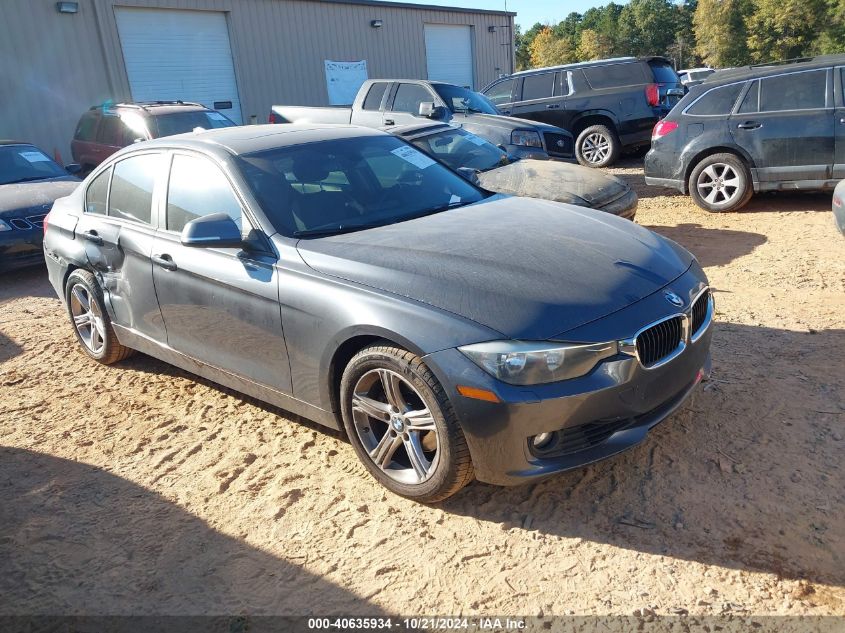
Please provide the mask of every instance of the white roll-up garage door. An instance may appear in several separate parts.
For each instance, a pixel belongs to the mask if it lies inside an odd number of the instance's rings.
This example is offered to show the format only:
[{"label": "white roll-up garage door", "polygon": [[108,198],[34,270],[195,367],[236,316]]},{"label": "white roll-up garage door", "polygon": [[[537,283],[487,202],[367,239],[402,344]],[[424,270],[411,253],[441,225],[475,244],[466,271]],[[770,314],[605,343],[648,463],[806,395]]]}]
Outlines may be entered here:
[{"label": "white roll-up garage door", "polygon": [[430,80],[441,81],[463,86],[474,87],[473,74],[473,64],[471,26],[453,25],[427,24],[424,26],[428,77]]},{"label": "white roll-up garage door", "polygon": [[197,102],[211,108],[217,104],[219,110],[237,123],[243,123],[233,64],[226,17],[223,12],[161,9],[145,9],[119,7],[115,9],[118,29],[133,101],[179,100]]}]

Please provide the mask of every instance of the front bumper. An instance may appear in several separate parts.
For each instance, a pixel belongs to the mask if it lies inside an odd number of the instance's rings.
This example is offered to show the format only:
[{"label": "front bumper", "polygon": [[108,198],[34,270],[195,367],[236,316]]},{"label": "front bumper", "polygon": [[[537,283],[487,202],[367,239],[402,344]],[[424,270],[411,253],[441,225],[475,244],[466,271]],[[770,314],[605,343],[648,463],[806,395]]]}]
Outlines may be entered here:
[{"label": "front bumper", "polygon": [[29,230],[13,230],[0,233],[0,272],[36,265],[43,264],[44,260],[42,248],[42,231],[39,227]]},{"label": "front bumper", "polygon": [[[500,485],[513,485],[582,466],[612,456],[645,440],[648,431],[680,407],[696,386],[710,371],[711,318],[682,352],[663,365],[644,368],[636,358],[621,353],[601,363],[587,376],[561,382],[523,387],[505,384],[489,376],[456,349],[442,350],[424,358],[446,388],[467,440],[478,480]],[[482,388],[496,393],[501,402],[494,403],[462,397],[456,390],[458,384]],[[541,433],[553,433],[556,444],[552,452],[544,454],[532,448],[530,439]],[[665,304],[662,291],[657,298]],[[641,301],[651,303],[651,297]]]},{"label": "front bumper", "polygon": [[634,220],[638,203],[638,197],[636,193],[633,189],[629,189],[619,197],[596,209],[630,220]]}]

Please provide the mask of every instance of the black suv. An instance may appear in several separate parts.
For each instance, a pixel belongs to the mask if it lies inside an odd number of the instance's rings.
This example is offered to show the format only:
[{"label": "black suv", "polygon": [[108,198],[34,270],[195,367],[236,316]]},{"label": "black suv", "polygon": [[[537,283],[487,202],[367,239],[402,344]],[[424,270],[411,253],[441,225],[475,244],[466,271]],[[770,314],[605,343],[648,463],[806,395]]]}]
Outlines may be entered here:
[{"label": "black suv", "polygon": [[124,103],[92,107],[82,115],[77,125],[71,147],[74,162],[81,165],[84,175],[116,151],[135,142],[192,131],[198,127],[206,129],[228,127],[237,125],[225,116],[198,103],[178,101],[157,101],[153,102]]},{"label": "black suv", "polygon": [[575,154],[580,164],[592,167],[604,167],[613,163],[623,150],[633,150],[648,146],[652,128],[684,94],[684,89],[669,60],[661,57],[634,58],[626,57],[523,71],[495,81],[481,91],[505,114],[550,124],[569,130],[576,138]]},{"label": "black suv", "polygon": [[845,55],[833,55],[771,65],[739,68],[717,72],[698,86],[694,86],[669,115],[655,126],[650,150],[645,159],[645,175],[647,184],[670,187],[691,195],[698,206],[710,211],[730,211],[742,207],[755,192],[778,190],[811,190],[832,189],[845,175]]}]

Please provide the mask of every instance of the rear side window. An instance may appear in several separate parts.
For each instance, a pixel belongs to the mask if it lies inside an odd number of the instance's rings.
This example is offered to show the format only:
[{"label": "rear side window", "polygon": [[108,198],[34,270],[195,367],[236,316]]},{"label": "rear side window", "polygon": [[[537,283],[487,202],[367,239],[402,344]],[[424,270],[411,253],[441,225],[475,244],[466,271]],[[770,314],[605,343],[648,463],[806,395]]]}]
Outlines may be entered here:
[{"label": "rear side window", "polygon": [[84,141],[89,141],[93,140],[95,136],[97,119],[95,115],[91,114],[84,114],[80,120],[75,131],[74,138]]},{"label": "rear side window", "polygon": [[376,83],[371,86],[364,101],[363,106],[364,110],[376,111],[380,109],[383,96],[389,84],[381,82],[383,83]]},{"label": "rear side window", "polygon": [[485,93],[485,96],[496,105],[506,103],[510,103],[512,100],[512,93],[514,80],[508,79],[494,85]]},{"label": "rear side window", "polygon": [[584,68],[583,71],[591,87],[595,89],[602,89],[641,84],[644,83],[641,70],[638,63],[623,63]]},{"label": "rear side window", "polygon": [[166,229],[180,232],[189,221],[215,213],[227,213],[241,229],[242,224],[242,213],[240,204],[226,177],[218,167],[205,158],[177,154],[173,159],[169,181],[166,216]]},{"label": "rear side window", "polygon": [[542,74],[526,76],[523,83],[522,96],[523,101],[548,98],[552,97],[554,93],[555,77],[555,73],[544,73]]},{"label": "rear side window", "polygon": [[751,87],[746,94],[738,110],[739,113],[754,113],[758,111],[759,91],[759,81],[754,81]]},{"label": "rear side window", "polygon": [[85,210],[89,213],[105,215],[107,211],[107,199],[110,176],[111,176],[111,168],[104,171],[95,178],[89,186],[86,195],[86,203]]},{"label": "rear side window", "polygon": [[415,115],[419,114],[419,107],[422,102],[431,102],[435,100],[432,94],[423,86],[416,84],[406,84],[404,83],[399,85],[394,100],[392,110],[398,112],[406,112]]},{"label": "rear side window", "polygon": [[688,114],[695,115],[725,115],[730,113],[744,85],[740,83],[715,88],[707,92],[694,103],[687,111]]},{"label": "rear side window", "polygon": [[110,115],[102,117],[98,131],[97,142],[107,145],[119,147],[125,146],[126,127],[118,116]]},{"label": "rear side window", "polygon": [[144,154],[125,159],[117,163],[113,169],[114,173],[108,203],[108,215],[117,218],[147,223],[151,223],[151,207],[154,184],[161,158],[160,154]]},{"label": "rear side window", "polygon": [[796,73],[761,79],[760,109],[764,112],[825,108],[826,80],[827,70],[818,70]]}]

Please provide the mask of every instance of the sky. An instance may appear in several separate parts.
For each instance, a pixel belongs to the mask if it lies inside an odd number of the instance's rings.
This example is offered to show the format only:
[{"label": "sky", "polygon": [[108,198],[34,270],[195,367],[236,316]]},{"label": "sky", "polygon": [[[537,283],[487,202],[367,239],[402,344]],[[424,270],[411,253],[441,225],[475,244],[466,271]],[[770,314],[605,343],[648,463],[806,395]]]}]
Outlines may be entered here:
[{"label": "sky", "polygon": [[[555,24],[563,20],[569,13],[574,12],[582,13],[592,7],[606,5],[610,0],[401,0],[418,4],[429,4],[480,9],[504,10],[506,5],[508,11],[517,13],[516,22],[525,31],[538,22]],[[621,5],[626,2],[617,0]]]}]

